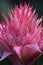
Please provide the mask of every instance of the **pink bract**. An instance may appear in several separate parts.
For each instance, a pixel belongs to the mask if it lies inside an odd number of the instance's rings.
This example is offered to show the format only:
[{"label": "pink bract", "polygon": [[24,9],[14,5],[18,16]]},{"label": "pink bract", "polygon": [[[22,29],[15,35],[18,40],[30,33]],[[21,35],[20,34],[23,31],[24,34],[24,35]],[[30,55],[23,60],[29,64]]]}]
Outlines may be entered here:
[{"label": "pink bract", "polygon": [[17,63],[18,62],[25,64],[23,65],[27,64],[25,65],[29,64],[29,65],[33,63],[34,63],[34,62],[37,58],[43,54],[43,31],[42,22],[42,18],[39,19],[35,9],[34,11],[33,11],[31,6],[29,5],[24,4],[24,6],[20,5],[19,9],[18,6],[17,6],[10,11],[12,12],[9,12],[9,14],[10,20],[8,20],[6,16],[2,13],[0,12],[1,13],[3,17],[5,22],[0,23],[0,51],[3,53],[1,59],[0,57],[0,61],[4,60],[6,57],[12,62],[12,65],[22,65]]}]

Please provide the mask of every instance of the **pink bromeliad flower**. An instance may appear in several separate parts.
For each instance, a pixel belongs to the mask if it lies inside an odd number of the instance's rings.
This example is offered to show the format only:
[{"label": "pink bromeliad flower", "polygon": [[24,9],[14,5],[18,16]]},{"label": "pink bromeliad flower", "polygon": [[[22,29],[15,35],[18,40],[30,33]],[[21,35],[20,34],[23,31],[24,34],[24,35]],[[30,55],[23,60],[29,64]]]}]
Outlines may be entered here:
[{"label": "pink bromeliad flower", "polygon": [[10,11],[12,12],[9,12],[9,15],[10,19],[9,21],[3,13],[1,13],[3,17],[5,22],[0,23],[0,51],[2,54],[1,59],[0,57],[0,62],[6,58],[7,58],[11,61],[12,65],[28,65],[26,64],[31,65],[33,64],[31,63],[34,63],[37,58],[43,54],[43,31],[42,22],[42,18],[39,19],[37,14],[36,14],[35,10],[33,11],[31,6],[29,5],[24,4],[24,6],[20,5],[19,9],[17,6]]}]

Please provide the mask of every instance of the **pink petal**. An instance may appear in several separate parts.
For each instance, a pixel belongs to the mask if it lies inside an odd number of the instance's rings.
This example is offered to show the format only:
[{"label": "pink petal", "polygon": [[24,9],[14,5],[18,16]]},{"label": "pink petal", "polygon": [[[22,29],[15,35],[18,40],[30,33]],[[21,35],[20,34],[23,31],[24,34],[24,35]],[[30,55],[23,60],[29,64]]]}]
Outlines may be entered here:
[{"label": "pink petal", "polygon": [[21,47],[19,45],[18,47],[14,47],[13,50],[14,51],[16,52],[19,57],[20,57],[20,53]]},{"label": "pink petal", "polygon": [[0,61],[0,62],[7,57],[13,53],[11,52],[3,52],[5,53],[1,56]]}]

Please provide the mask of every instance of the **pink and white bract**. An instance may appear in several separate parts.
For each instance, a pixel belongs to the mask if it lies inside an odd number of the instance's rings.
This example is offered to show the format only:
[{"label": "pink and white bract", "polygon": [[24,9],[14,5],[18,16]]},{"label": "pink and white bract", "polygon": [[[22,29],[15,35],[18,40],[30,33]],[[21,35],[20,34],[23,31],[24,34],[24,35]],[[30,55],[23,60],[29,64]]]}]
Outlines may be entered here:
[{"label": "pink and white bract", "polygon": [[[34,62],[37,58],[43,54],[43,31],[42,22],[42,18],[39,19],[38,16],[35,11],[37,10],[35,10],[33,11],[31,6],[29,5],[24,4],[24,6],[20,5],[19,9],[18,6],[17,6],[10,11],[12,12],[9,12],[9,15],[10,19],[9,21],[3,13],[1,13],[3,17],[5,22],[0,23],[0,51],[3,53],[0,59],[0,62],[6,58],[7,57],[10,61],[11,59],[12,64],[15,65],[19,65],[14,63],[16,62],[16,63],[19,61],[16,60],[15,62],[16,57],[17,59],[17,56],[20,61],[19,62],[21,62],[25,65],[34,63]],[[13,54],[13,58],[12,56]]]}]

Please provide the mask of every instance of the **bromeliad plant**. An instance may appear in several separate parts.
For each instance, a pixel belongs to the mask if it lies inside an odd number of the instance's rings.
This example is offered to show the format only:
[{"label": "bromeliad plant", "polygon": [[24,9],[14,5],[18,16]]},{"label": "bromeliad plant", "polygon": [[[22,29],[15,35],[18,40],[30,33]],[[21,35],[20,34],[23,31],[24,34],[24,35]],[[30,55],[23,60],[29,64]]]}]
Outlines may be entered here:
[{"label": "bromeliad plant", "polygon": [[19,9],[18,6],[17,6],[10,11],[12,12],[9,12],[9,14],[10,20],[8,20],[4,14],[0,12],[1,13],[3,17],[5,22],[0,23],[0,51],[2,54],[1,59],[0,57],[0,62],[6,58],[7,57],[12,63],[12,65],[28,65],[26,64],[31,65],[33,64],[31,63],[34,63],[37,58],[43,54],[43,31],[42,22],[42,18],[39,19],[37,14],[36,14],[35,10],[33,11],[31,6],[29,5],[24,4],[24,6],[20,5]]}]

